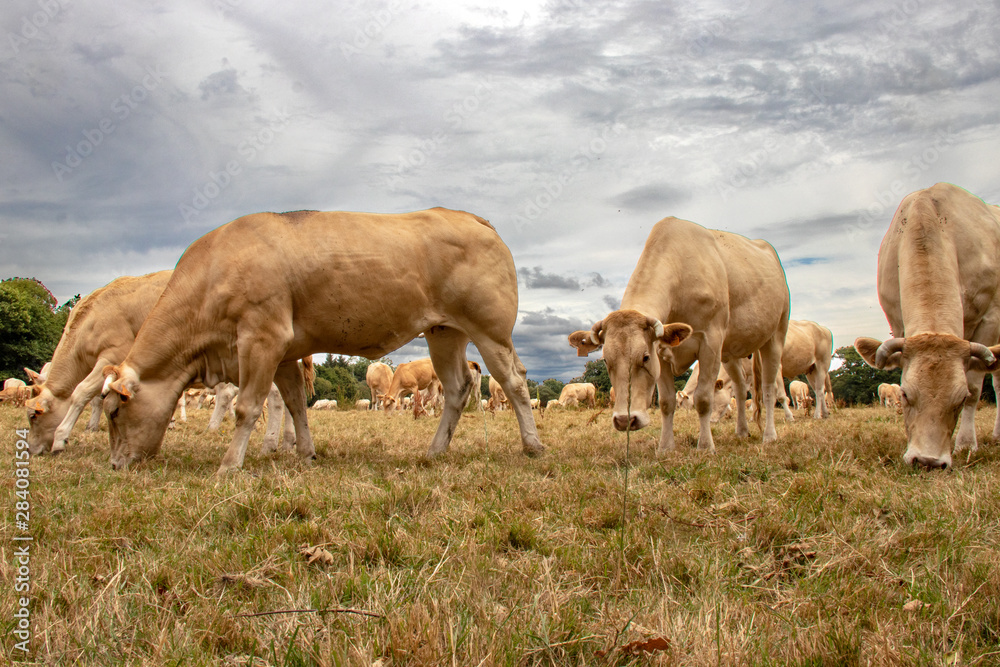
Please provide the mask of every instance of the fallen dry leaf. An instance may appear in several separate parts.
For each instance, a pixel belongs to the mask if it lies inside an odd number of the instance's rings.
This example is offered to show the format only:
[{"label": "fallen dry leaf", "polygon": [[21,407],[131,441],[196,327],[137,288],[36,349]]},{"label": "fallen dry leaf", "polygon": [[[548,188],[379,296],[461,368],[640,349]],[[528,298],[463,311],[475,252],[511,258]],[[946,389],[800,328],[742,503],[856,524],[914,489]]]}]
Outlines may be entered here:
[{"label": "fallen dry leaf", "polygon": [[311,547],[304,545],[300,548],[299,552],[307,557],[307,563],[312,564],[318,561],[321,565],[333,565],[335,561],[331,553],[322,547],[318,546]]},{"label": "fallen dry leaf", "polygon": [[925,603],[919,600],[912,600],[903,605],[902,610],[909,612],[919,611],[923,609],[932,606],[928,603]]},{"label": "fallen dry leaf", "polygon": [[[622,646],[617,649],[624,655],[636,656],[645,653],[650,653],[668,651],[672,648],[670,642],[667,638],[661,637],[656,637],[645,640],[640,640],[628,643]],[[604,657],[614,649],[609,649],[595,652],[598,657]]]}]

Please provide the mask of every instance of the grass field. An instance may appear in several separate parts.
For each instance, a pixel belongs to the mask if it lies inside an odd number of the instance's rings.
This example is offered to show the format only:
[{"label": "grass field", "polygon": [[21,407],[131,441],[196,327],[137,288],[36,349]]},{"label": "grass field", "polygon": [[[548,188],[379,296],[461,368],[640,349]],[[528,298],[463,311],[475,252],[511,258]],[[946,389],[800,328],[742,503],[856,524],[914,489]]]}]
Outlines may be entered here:
[{"label": "grass field", "polygon": [[[30,460],[31,661],[54,665],[647,665],[996,665],[1000,660],[1000,448],[987,442],[996,410],[985,405],[978,416],[979,453],[957,456],[954,471],[917,472],[900,464],[905,443],[901,417],[884,409],[841,409],[823,423],[802,417],[788,425],[778,416],[779,442],[762,446],[756,427],[750,440],[736,441],[731,419],[715,426],[716,456],[696,452],[696,416],[686,411],[677,419],[678,451],[660,461],[652,455],[660,427],[627,436],[611,431],[609,412],[549,412],[536,420],[548,454],[534,460],[523,457],[513,414],[464,414],[449,453],[431,463],[422,458],[438,420],[353,412],[312,412],[310,418],[319,460],[307,466],[288,453],[261,455],[259,431],[252,440],[243,471],[221,479],[214,476],[233,428],[206,435],[208,411],[193,411],[187,424],[169,431],[159,456],[124,473],[110,470],[106,432],[75,435],[65,453]],[[23,411],[0,406],[4,476],[1,619],[4,656],[21,660],[14,635],[16,599],[14,450]]]}]

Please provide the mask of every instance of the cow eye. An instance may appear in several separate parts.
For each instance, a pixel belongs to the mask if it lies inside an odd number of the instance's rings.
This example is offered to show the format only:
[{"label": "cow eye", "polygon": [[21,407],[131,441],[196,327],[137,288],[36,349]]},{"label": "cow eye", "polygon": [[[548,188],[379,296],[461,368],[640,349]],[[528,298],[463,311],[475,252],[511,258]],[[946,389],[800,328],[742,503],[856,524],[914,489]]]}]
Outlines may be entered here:
[{"label": "cow eye", "polygon": [[648,363],[650,359],[650,355],[648,353],[643,355],[643,362],[644,364]]}]

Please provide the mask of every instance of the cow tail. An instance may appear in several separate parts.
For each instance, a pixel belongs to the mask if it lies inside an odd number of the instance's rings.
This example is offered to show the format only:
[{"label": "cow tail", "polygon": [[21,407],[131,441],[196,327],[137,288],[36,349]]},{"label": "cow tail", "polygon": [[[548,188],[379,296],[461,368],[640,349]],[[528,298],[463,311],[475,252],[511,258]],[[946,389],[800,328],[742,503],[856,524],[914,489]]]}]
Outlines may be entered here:
[{"label": "cow tail", "polygon": [[759,350],[753,353],[752,371],[753,381],[753,398],[753,421],[757,424],[758,428],[762,428],[762,360]]},{"label": "cow tail", "polygon": [[311,355],[302,359],[302,364],[304,376],[305,389],[307,397],[312,398],[315,394],[315,389],[314,385],[316,377],[316,373],[314,363]]}]

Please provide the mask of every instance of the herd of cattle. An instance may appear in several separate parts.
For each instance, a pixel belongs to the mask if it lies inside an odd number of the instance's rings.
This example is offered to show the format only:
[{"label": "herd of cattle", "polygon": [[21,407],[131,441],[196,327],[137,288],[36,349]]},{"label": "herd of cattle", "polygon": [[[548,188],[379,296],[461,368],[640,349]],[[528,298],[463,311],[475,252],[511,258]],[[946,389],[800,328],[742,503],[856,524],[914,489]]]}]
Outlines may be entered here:
[{"label": "herd of cattle", "polygon": [[[315,457],[306,411],[306,392],[313,376],[311,354],[324,352],[379,358],[421,335],[431,356],[393,369],[379,362],[369,365],[367,379],[372,398],[360,408],[396,411],[411,401],[414,415],[439,409],[442,416],[427,455],[446,452],[462,410],[479,397],[481,367],[465,358],[468,342],[475,343],[490,373],[488,408],[514,411],[525,455],[541,455],[524,369],[510,338],[517,315],[517,276],[511,254],[488,221],[468,213],[440,208],[399,215],[306,211],[252,214],[219,227],[191,244],[172,271],[120,278],[88,295],[74,307],[49,366],[31,377],[32,385],[0,392],[25,402],[30,423],[28,440],[33,454],[62,450],[87,403],[94,404],[90,426],[96,428],[101,408],[108,418],[112,466],[118,469],[157,452],[176,409],[205,400],[203,387],[215,389],[212,428],[232,409],[237,424],[219,473],[242,466],[249,437],[267,398],[270,412],[265,451],[290,443],[302,459]],[[715,451],[710,423],[735,412],[736,436],[749,437],[748,414],[750,406],[767,442],[776,439],[775,405],[792,419],[782,379],[805,375],[812,389],[797,380],[788,387],[793,407],[813,410],[813,418],[827,418],[833,399],[828,375],[832,351],[832,332],[811,321],[790,321],[790,293],[779,257],[769,243],[667,217],[653,227],[617,310],[567,339],[581,357],[601,349],[611,382],[612,425],[620,431],[647,427],[655,388],[663,425],[657,455],[674,449],[673,417],[677,407],[693,407],[699,418],[698,449]],[[883,385],[878,398],[903,412],[908,442],[904,462],[944,469],[952,464],[952,435],[961,416],[955,450],[977,447],[973,420],[985,372],[1000,386],[1000,209],[951,184],[939,184],[903,198],[879,251],[877,294],[895,337],[885,341],[859,337],[854,346],[868,364],[881,369],[902,368],[901,386]],[[571,383],[549,407],[595,405],[594,385]],[[695,364],[691,379],[681,391],[674,390],[674,379]],[[374,285],[371,290],[345,289],[358,284]],[[1000,413],[993,436],[1000,436]]]}]

